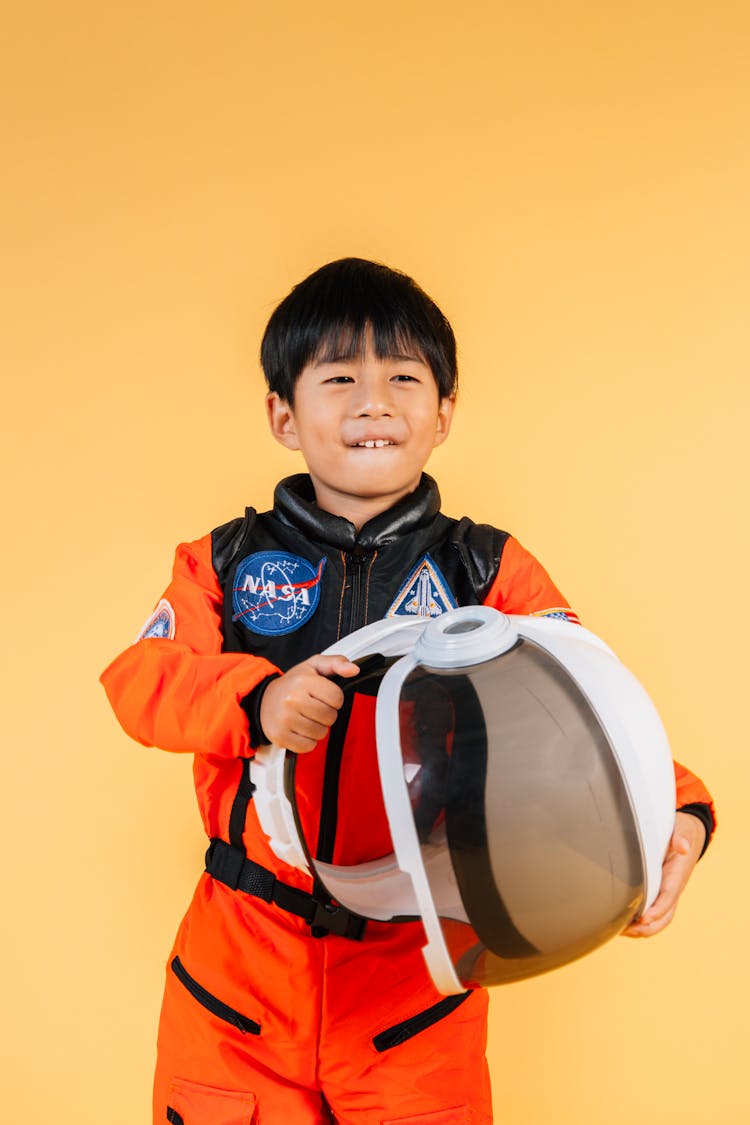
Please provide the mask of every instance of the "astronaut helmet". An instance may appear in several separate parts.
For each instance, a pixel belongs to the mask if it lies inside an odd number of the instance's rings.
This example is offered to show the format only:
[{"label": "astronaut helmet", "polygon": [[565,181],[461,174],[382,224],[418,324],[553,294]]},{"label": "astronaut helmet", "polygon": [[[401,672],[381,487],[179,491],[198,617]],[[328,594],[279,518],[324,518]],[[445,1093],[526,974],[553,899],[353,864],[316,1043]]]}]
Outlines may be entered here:
[{"label": "astronaut helmet", "polygon": [[[315,859],[301,829],[295,781],[295,755],[276,748],[258,752],[251,768],[259,817],[277,856],[312,874],[336,903],[365,918],[395,922],[420,918],[426,937],[424,958],[437,989],[446,994],[523,979],[561,966],[594,950],[622,930],[652,902],[659,890],[662,863],[674,825],[675,791],[671,754],[659,716],[642,686],[598,637],[568,620],[531,616],[508,616],[486,606],[451,609],[434,620],[391,618],[368,625],[329,649],[356,661],[375,698],[378,775],[393,849],[375,860],[346,866]],[[357,691],[359,676],[341,682],[345,693]]]}]

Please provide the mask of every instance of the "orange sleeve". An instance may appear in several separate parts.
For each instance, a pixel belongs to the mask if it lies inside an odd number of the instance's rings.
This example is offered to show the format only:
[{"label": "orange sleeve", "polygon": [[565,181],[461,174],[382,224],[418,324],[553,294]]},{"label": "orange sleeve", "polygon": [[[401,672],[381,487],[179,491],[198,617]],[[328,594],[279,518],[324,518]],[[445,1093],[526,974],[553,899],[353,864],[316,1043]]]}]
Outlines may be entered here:
[{"label": "orange sleeve", "polygon": [[696,811],[688,807],[692,805],[705,805],[710,812],[711,824],[710,828],[706,825],[707,830],[706,843],[704,850],[714,833],[716,825],[716,816],[712,797],[701,779],[684,766],[675,761],[674,765],[676,786],[676,804],[677,810]]},{"label": "orange sleeve", "polygon": [[221,652],[221,622],[222,594],[212,564],[210,535],[193,543],[178,546],[172,579],[157,608],[144,629],[160,615],[160,636],[142,636],[107,667],[100,679],[123,730],[143,744],[168,750],[202,753],[226,757],[248,756],[251,752],[248,721],[239,703],[256,685],[279,670],[267,660],[247,654]]},{"label": "orange sleeve", "polygon": [[[513,537],[509,537],[504,546],[497,575],[485,599],[485,604],[509,614],[563,614],[570,620],[578,624],[577,617],[540,563]],[[680,763],[674,762],[678,809],[693,804],[703,804],[708,806],[715,826],[715,814],[711,796],[701,780]]]},{"label": "orange sleeve", "polygon": [[578,624],[578,619],[541,564],[514,537],[509,537],[504,545],[497,574],[488,592],[484,603],[505,613],[526,615],[558,612]]}]

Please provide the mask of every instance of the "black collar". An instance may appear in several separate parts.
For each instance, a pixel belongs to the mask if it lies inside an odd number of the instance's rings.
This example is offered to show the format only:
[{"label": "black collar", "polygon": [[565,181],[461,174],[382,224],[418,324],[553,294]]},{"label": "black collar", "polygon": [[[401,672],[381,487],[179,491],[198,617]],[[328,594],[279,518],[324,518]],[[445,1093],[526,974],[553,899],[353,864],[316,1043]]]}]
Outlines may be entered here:
[{"label": "black collar", "polygon": [[368,521],[358,532],[351,522],[320,509],[315,502],[313,486],[308,474],[299,474],[284,479],[277,485],[274,495],[274,514],[284,522],[296,527],[311,538],[343,550],[352,550],[356,545],[368,551],[382,546],[431,522],[440,511],[440,495],[436,482],[424,472],[417,488],[391,508]]}]

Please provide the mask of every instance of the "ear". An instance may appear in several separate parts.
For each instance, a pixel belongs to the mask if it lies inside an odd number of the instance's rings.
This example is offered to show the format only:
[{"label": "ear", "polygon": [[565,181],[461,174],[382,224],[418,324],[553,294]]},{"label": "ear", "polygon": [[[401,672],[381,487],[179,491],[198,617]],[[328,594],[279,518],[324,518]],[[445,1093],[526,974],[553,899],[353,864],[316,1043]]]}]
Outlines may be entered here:
[{"label": "ear", "polygon": [[300,446],[296,431],[295,419],[291,405],[275,392],[269,392],[266,397],[266,408],[269,425],[272,434],[279,443],[292,450],[299,450]]},{"label": "ear", "polygon": [[455,404],[456,398],[455,394],[441,398],[439,403],[437,423],[434,445],[435,447],[443,443],[449,435]]}]

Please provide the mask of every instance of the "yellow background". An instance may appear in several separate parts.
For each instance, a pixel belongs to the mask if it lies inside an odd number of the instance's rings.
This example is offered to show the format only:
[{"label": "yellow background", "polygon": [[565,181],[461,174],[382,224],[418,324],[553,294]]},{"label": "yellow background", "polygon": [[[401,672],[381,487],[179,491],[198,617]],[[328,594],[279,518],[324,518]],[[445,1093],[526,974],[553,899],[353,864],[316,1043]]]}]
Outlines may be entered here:
[{"label": "yellow background", "polygon": [[603,635],[646,684],[665,718],[675,753],[711,784],[722,826],[669,931],[653,941],[616,941],[572,968],[493,993],[490,1052],[498,1121],[568,1125],[747,1120],[748,903],[747,586],[750,10],[745,2],[526,3],[164,3],[30,2],[7,14],[2,38],[3,332],[3,719],[2,1120],[13,1124],[130,1125],[148,1121],[153,1045],[166,955],[201,865],[203,848],[187,759],[137,747],[119,731],[96,681],[102,666],[136,634],[167,581],[174,546],[253,506],[268,506],[274,482],[299,464],[265,435],[257,348],[268,314],[294,283],[326,260],[350,254],[377,258],[413,274],[449,315],[459,339],[463,389],[453,438],[433,459],[447,511],[506,526],[542,559],[589,627]]}]

